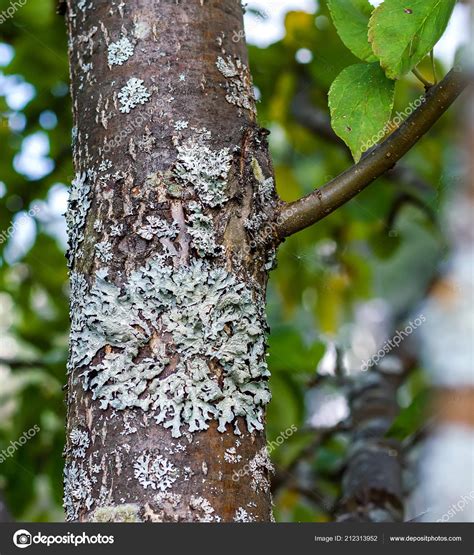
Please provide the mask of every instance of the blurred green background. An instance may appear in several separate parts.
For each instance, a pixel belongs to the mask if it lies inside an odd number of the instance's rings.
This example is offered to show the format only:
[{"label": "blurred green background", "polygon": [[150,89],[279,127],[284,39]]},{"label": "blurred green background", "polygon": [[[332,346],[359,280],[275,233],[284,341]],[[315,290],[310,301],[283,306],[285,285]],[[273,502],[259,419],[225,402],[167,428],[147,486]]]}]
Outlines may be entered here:
[{"label": "blurred green background", "polygon": [[[356,375],[363,359],[368,359],[404,320],[414,315],[450,251],[444,237],[441,215],[445,201],[460,182],[456,110],[451,110],[403,161],[403,165],[386,178],[380,179],[353,201],[317,225],[288,239],[280,249],[277,269],[272,273],[268,297],[268,312],[271,329],[269,359],[273,399],[268,412],[268,431],[272,457],[280,473],[286,468],[297,474],[298,487],[287,482],[275,491],[277,521],[331,521],[334,504],[340,494],[340,479],[350,436],[343,432],[324,435],[324,430],[347,418],[348,408],[344,388],[323,388],[315,383],[317,373],[333,373],[337,365],[346,375]],[[68,87],[67,42],[64,22],[52,0],[29,0],[0,26],[0,452],[37,424],[42,431],[0,464],[0,493],[14,519],[38,521],[62,520],[62,476],[65,408],[63,392],[68,330],[68,294],[63,213],[73,172],[70,147],[71,113]],[[270,130],[278,190],[284,200],[294,200],[316,188],[352,164],[350,154],[332,133],[328,123],[327,90],[342,68],[357,62],[337,36],[324,2],[299,2],[308,11],[291,10],[298,2],[275,2],[277,14],[286,14],[282,31],[262,6],[273,12],[269,2],[250,3],[246,15],[249,32],[251,66],[259,100],[258,111],[261,124]],[[427,386],[424,368],[417,366],[398,394],[401,412],[398,437],[407,440],[423,425],[423,407],[419,403]],[[412,77],[397,83],[395,110],[402,110],[423,93],[423,86]],[[447,57],[436,61],[439,76],[446,72]],[[279,445],[277,439],[294,425],[298,429]],[[458,22],[467,16],[460,5],[455,13]],[[0,0],[0,14],[10,6],[10,2]],[[318,449],[307,449],[323,433]],[[252,35],[260,34],[264,41],[252,41]]]}]

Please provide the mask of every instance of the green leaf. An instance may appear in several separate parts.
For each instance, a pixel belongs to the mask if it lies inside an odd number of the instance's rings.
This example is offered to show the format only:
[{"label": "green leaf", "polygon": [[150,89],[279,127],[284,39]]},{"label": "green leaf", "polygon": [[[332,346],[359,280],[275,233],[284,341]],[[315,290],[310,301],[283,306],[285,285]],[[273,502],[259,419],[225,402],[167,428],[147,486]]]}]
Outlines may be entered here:
[{"label": "green leaf", "polygon": [[376,56],[373,54],[371,46],[368,40],[368,25],[373,9],[368,0],[328,0],[328,5],[334,24],[339,35],[347,48],[360,59],[364,61],[372,62],[377,60]]},{"label": "green leaf", "polygon": [[455,0],[386,0],[375,9],[369,23],[369,40],[372,44],[372,48],[389,78],[398,79],[416,66],[434,46],[442,35],[446,27],[455,4]]},{"label": "green leaf", "polygon": [[383,134],[383,130],[391,115],[394,99],[394,82],[387,78],[377,62],[370,64],[357,64],[344,69],[334,81],[329,92],[329,104],[331,115],[331,123],[335,132],[349,147],[356,162],[360,159],[362,153],[367,149],[366,145],[376,144]]}]

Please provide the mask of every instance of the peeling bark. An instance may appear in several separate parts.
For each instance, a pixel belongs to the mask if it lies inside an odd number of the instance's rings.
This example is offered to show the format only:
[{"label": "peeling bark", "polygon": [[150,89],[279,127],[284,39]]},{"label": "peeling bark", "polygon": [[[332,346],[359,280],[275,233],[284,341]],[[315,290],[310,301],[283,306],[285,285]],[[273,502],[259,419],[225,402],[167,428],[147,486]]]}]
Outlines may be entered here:
[{"label": "peeling bark", "polygon": [[67,16],[74,119],[73,144],[76,173],[68,210],[72,326],[68,386],[68,438],[65,454],[65,509],[69,521],[271,521],[270,466],[265,444],[264,411],[269,398],[265,354],[265,289],[276,242],[272,222],[277,203],[265,131],[256,124],[253,93],[244,41],[233,43],[232,35],[243,32],[242,9],[239,0],[177,0],[113,2],[67,1]]}]

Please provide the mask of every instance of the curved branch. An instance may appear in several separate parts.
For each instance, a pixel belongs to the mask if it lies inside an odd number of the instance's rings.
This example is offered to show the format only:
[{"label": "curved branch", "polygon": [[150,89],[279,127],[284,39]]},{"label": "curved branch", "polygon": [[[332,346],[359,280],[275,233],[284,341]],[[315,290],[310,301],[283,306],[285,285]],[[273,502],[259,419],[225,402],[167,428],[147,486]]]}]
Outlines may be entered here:
[{"label": "curved branch", "polygon": [[[344,150],[348,157],[352,158],[350,150],[341,138],[337,136],[331,126],[329,115],[315,107],[311,101],[308,92],[308,85],[303,83],[302,90],[295,95],[291,108],[294,119],[302,126],[315,135]],[[404,165],[400,164],[385,173],[384,177],[398,186],[402,182],[409,190],[413,189],[422,193],[426,193],[432,191],[432,187],[410,168]]]},{"label": "curved branch", "polygon": [[457,68],[451,70],[441,82],[429,90],[425,96],[425,101],[397,130],[354,165],[322,187],[297,201],[284,204],[277,215],[277,232],[281,240],[319,221],[355,196],[376,179],[394,166],[418,141],[434,124],[449,107],[465,88],[468,82],[467,76]]}]

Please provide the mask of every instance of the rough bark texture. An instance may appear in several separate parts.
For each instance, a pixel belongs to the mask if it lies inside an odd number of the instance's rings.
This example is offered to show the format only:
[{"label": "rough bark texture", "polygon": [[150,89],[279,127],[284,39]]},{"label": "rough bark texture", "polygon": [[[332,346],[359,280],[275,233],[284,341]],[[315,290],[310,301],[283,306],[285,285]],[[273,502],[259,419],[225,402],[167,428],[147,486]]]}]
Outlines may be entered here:
[{"label": "rough bark texture", "polygon": [[258,128],[244,41],[231,41],[243,28],[240,0],[131,0],[124,2],[69,0],[67,10],[74,119],[73,141],[76,176],[72,186],[68,213],[72,327],[68,387],[68,439],[65,454],[65,509],[69,521],[266,521],[271,520],[270,471],[264,432],[264,406],[269,400],[265,354],[265,288],[274,250],[272,218],[277,202],[264,130]]},{"label": "rough bark texture", "polygon": [[403,520],[403,495],[401,453],[399,442],[385,437],[399,409],[396,399],[396,393],[399,382],[399,376],[385,375],[378,370],[362,375],[353,388],[350,398],[353,433],[352,442],[347,465],[343,478],[343,494],[338,511],[337,520],[347,522],[397,522]]}]

